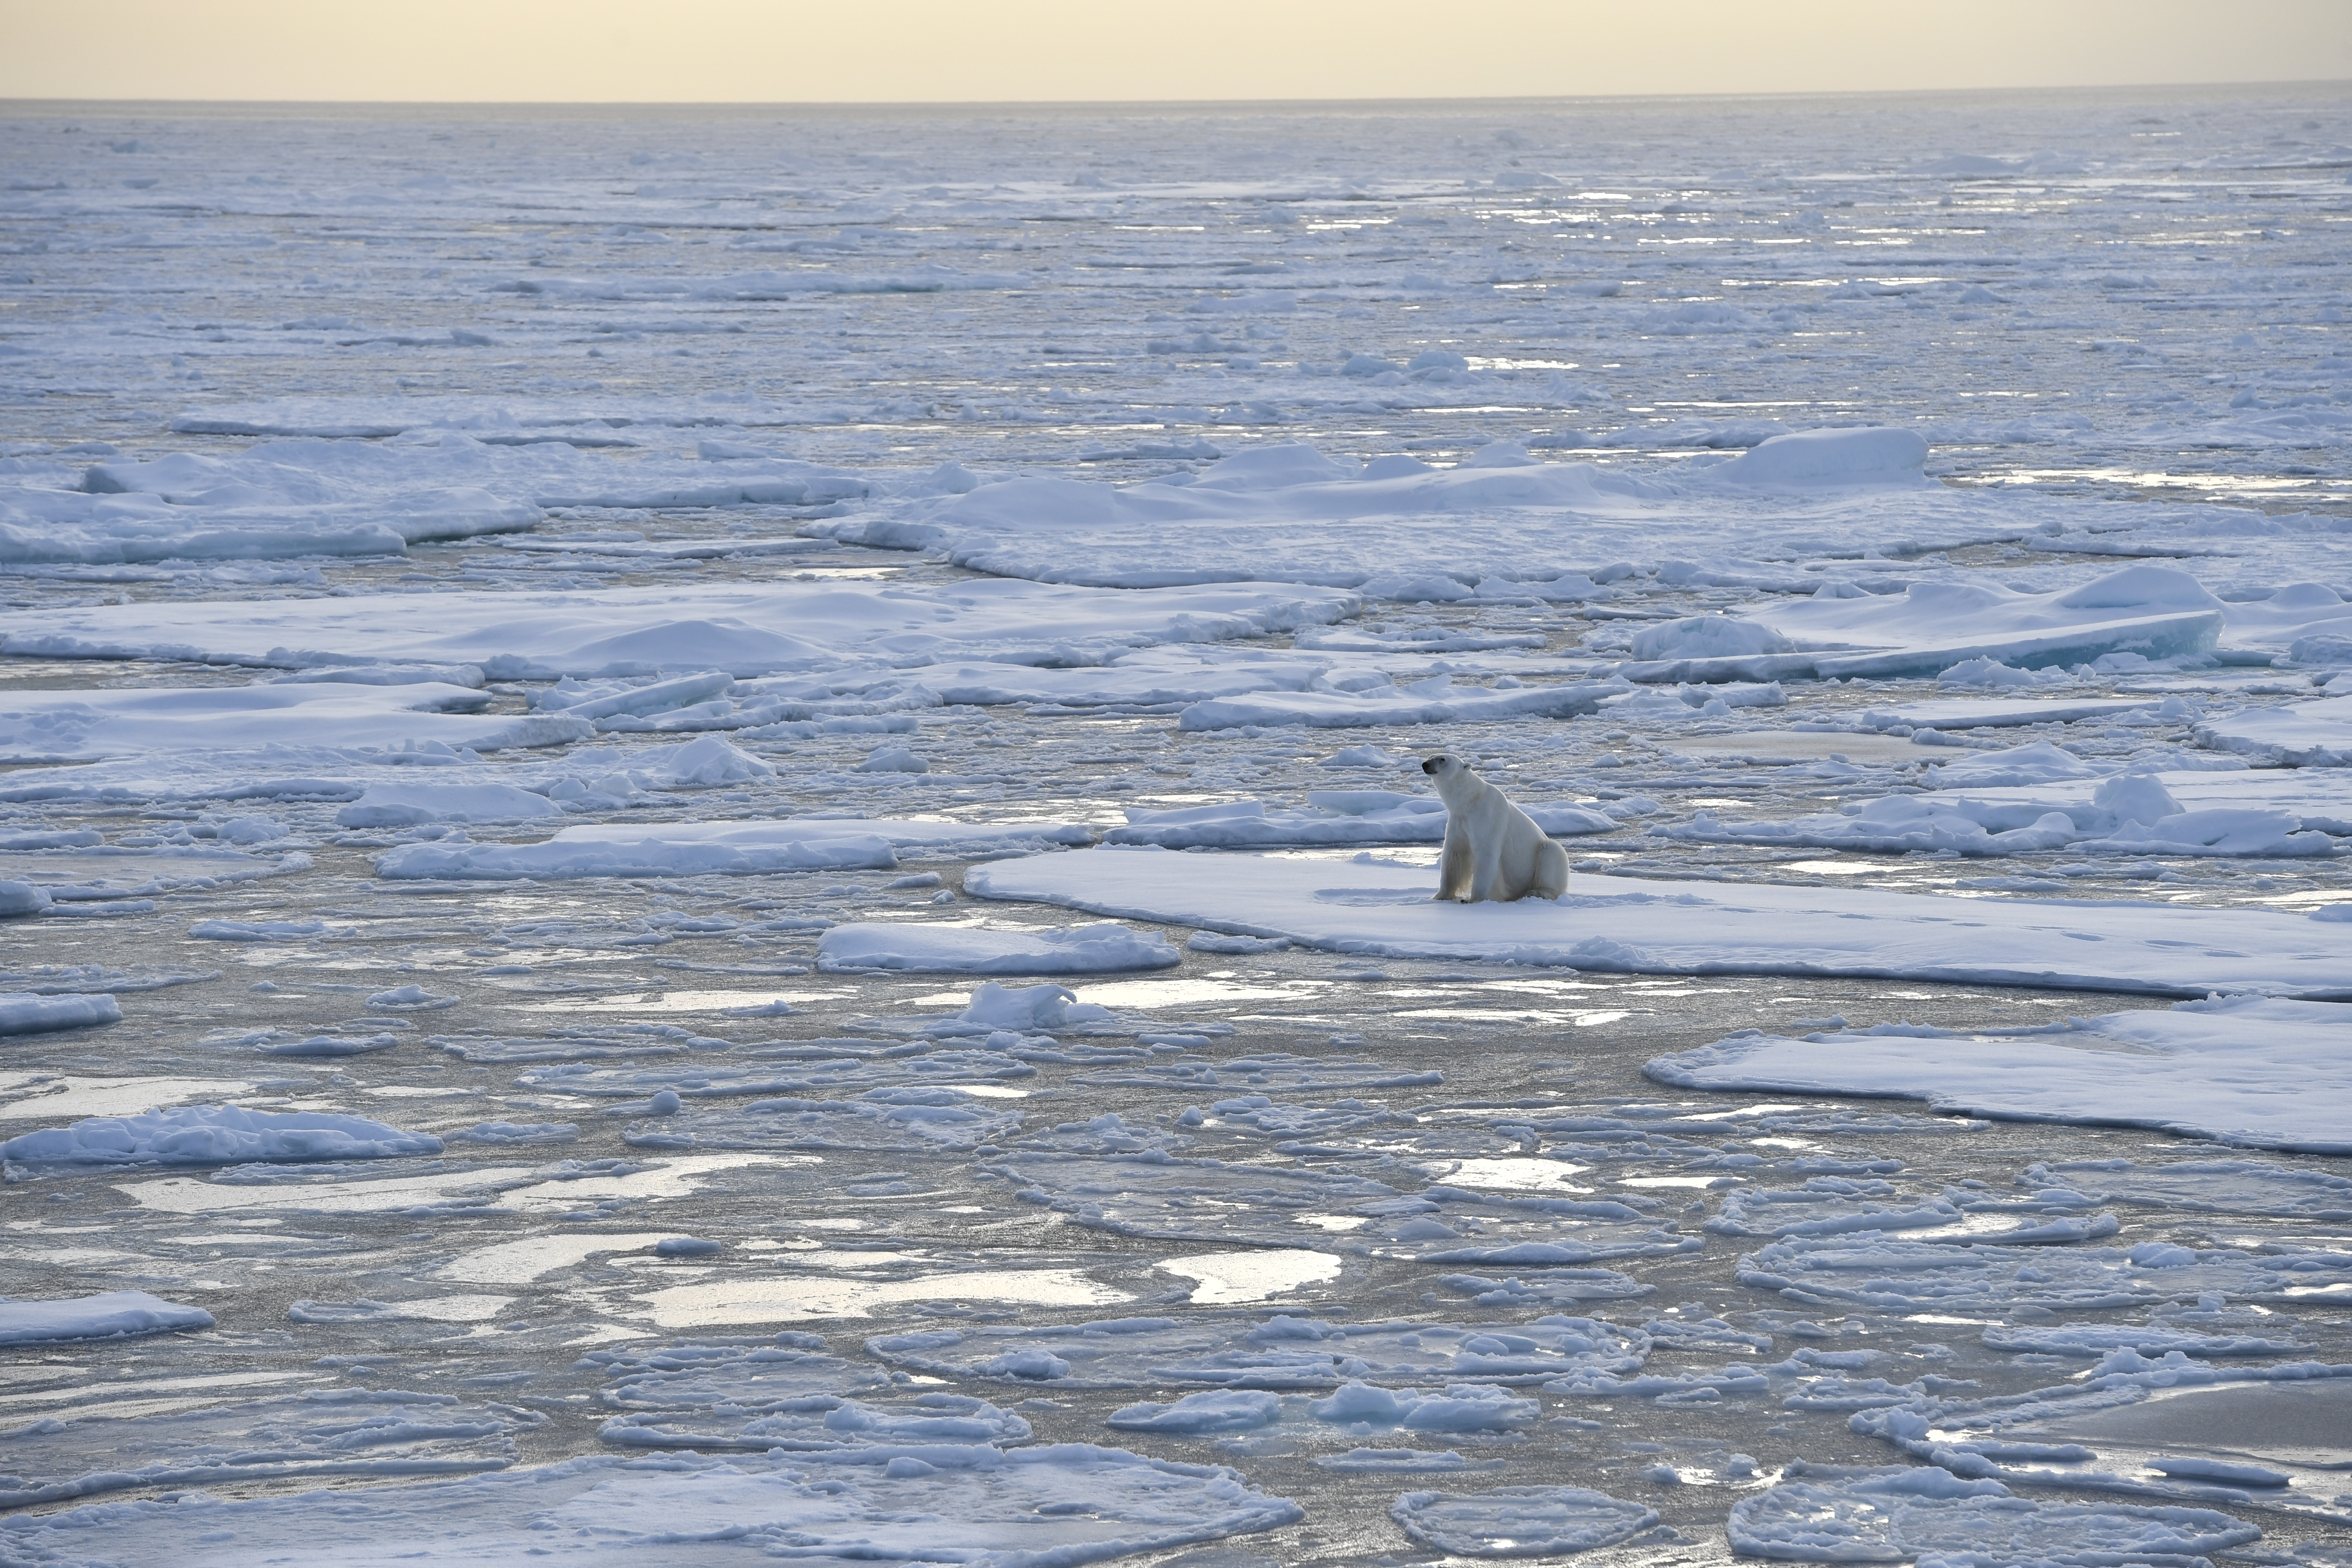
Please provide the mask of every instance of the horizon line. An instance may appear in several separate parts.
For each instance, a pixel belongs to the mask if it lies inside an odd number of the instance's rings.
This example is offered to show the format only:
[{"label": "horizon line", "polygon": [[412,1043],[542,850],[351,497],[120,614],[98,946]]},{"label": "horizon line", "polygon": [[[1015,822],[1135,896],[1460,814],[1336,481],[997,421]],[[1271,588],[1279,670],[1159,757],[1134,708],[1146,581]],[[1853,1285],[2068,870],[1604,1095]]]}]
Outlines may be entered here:
[{"label": "horizon line", "polygon": [[1146,110],[1296,107],[1389,107],[1470,106],[1909,97],[1917,98],[1997,94],[2032,95],[2075,92],[2127,92],[2171,89],[2352,88],[2352,78],[2194,79],[1965,87],[1857,88],[1696,92],[1637,92],[1543,95],[1146,99],[773,100],[578,99],[348,99],[162,97],[54,98],[0,96],[0,114],[28,109],[109,109],[132,106],[299,109],[575,109],[759,110],[820,109],[910,110],[1050,109]]}]

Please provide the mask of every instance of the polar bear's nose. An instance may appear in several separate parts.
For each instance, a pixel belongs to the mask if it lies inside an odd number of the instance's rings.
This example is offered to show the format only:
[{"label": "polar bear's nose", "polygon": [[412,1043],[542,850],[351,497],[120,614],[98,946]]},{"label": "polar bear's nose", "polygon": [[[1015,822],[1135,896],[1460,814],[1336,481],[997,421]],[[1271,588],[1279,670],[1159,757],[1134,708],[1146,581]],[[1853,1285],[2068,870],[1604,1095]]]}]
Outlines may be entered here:
[{"label": "polar bear's nose", "polygon": [[1431,759],[1424,762],[1423,765],[1423,770],[1425,774],[1433,774],[1438,769],[1440,759]]}]

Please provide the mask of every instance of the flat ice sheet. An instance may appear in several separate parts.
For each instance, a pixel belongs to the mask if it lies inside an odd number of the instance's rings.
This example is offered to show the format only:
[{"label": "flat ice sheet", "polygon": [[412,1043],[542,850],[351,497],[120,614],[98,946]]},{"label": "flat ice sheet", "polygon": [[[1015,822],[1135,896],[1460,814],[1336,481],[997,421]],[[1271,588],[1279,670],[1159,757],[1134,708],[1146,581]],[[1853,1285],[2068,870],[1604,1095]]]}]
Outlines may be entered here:
[{"label": "flat ice sheet", "polygon": [[550,839],[528,844],[419,843],[390,850],[377,859],[377,873],[384,878],[497,880],[612,876],[646,878],[759,874],[781,870],[894,868],[899,848],[941,854],[1009,854],[1047,846],[1091,843],[1094,832],[1073,824],[1047,822],[994,824],[844,817],[807,817],[754,821],[686,822],[641,825],[623,821],[564,827]]},{"label": "flat ice sheet", "polygon": [[476,714],[488,701],[482,691],[430,682],[393,686],[320,684],[11,692],[0,716],[0,762],[69,761],[288,745],[387,748],[431,742],[451,749],[546,746],[584,739],[594,731],[584,721],[558,714]]},{"label": "flat ice sheet", "polygon": [[427,613],[415,595],[374,595],[267,601],[159,602],[19,614],[0,641],[0,653],[55,657],[182,659],[290,668],[366,661],[474,664],[501,679],[641,674],[719,668],[738,677],[824,668],[863,660],[894,665],[1087,646],[1106,651],[1164,642],[1206,642],[1324,625],[1354,613],[1356,596],[1329,589],[1244,584],[1132,594],[980,579],[940,590],[767,582],[584,592],[485,592],[436,595]]},{"label": "flat ice sheet", "polygon": [[1463,906],[1433,902],[1434,871],[1361,856],[1347,862],[1107,847],[976,867],[965,876],[968,892],[1293,942],[1336,952],[1557,965],[1600,972],[1677,974],[1766,973],[1928,979],[2197,995],[2216,989],[2255,990],[2292,996],[2352,998],[2352,948],[2331,923],[2266,911],[2200,910],[2146,904],[1973,900],[1861,889],[1662,881],[1578,874],[1563,900]]},{"label": "flat ice sheet", "polygon": [[38,1300],[0,1299],[0,1345],[22,1345],[55,1342],[101,1339],[214,1327],[215,1318],[202,1308],[168,1301],[140,1290],[124,1290],[68,1300]]},{"label": "flat ice sheet", "polygon": [[828,973],[875,971],[1000,975],[1054,975],[1097,973],[1174,967],[1183,955],[1162,936],[1107,921],[1071,927],[1017,926],[994,929],[974,925],[902,921],[836,924],[822,935],[818,947],[819,969]]},{"label": "flat ice sheet", "polygon": [[2012,1497],[1998,1481],[1964,1480],[1934,1468],[1851,1474],[1796,1467],[1774,1488],[1733,1505],[1728,1533],[1735,1552],[1799,1562],[1995,1561],[2025,1568],[2090,1562],[2149,1562],[2191,1558],[2250,1542],[2262,1535],[2259,1527],[2211,1510],[2155,1509],[2118,1504],[2059,1504]]},{"label": "flat ice sheet", "polygon": [[750,1545],[837,1558],[915,1560],[954,1550],[974,1562],[1094,1561],[1266,1530],[1300,1518],[1297,1505],[1257,1490],[1228,1468],[1173,1464],[1087,1445],[1058,1445],[1003,1451],[983,1445],[857,1448],[839,1456],[589,1458],[471,1479],[395,1489],[329,1490],[228,1501],[204,1492],[111,1506],[101,1518],[79,1511],[0,1521],[0,1545],[30,1562],[74,1561],[101,1526],[106,1550],[123,1561],[230,1568],[279,1554],[373,1568],[421,1562],[475,1564],[492,1560],[642,1562],[650,1552],[675,1562],[713,1552],[733,1561]]},{"label": "flat ice sheet", "polygon": [[2352,1153],[2352,1056],[2344,1047],[2352,1021],[2341,1005],[2238,996],[2103,1016],[2009,1035],[1953,1034],[1906,1026],[1819,1034],[1800,1040],[1752,1033],[1649,1062],[1651,1078],[1683,1088],[1838,1093],[1918,1098],[1942,1111],[2022,1120],[2145,1127],[2242,1146],[2325,1153]]},{"label": "flat ice sheet", "polygon": [[2199,744],[2243,755],[2265,765],[2352,767],[2352,695],[2278,707],[2251,710],[2206,721],[2196,728]]}]

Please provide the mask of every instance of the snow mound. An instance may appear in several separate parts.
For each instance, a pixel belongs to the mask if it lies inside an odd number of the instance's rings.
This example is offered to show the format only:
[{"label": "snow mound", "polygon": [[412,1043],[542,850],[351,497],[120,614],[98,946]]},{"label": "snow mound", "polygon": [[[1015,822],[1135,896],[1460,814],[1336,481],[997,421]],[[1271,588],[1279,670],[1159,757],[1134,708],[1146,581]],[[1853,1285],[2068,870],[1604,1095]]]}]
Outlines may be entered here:
[{"label": "snow mound", "polygon": [[215,1323],[210,1313],[199,1308],[169,1302],[140,1290],[125,1290],[79,1298],[47,1300],[0,1300],[0,1345],[19,1345],[57,1342],[123,1337],[165,1331],[208,1329]]},{"label": "snow mound", "polygon": [[973,974],[1079,974],[1171,967],[1181,962],[1181,953],[1162,936],[1108,921],[1078,927],[987,929],[974,926],[893,922],[836,925],[824,933],[818,945],[819,967],[828,973],[876,970]]},{"label": "snow mound", "polygon": [[130,1116],[89,1119],[62,1129],[45,1129],[0,1142],[0,1159],[28,1164],[152,1164],[185,1165],[376,1158],[438,1154],[444,1150],[441,1139],[355,1117],[320,1112],[266,1112],[223,1105],[185,1107]]},{"label": "snow mound", "polygon": [[1892,428],[1833,428],[1793,432],[1774,437],[1706,472],[1705,478],[1718,483],[1780,489],[1806,489],[1834,486],[1923,486],[1927,482],[1922,470],[1928,452],[1927,442],[1914,431]]},{"label": "snow mound", "polygon": [[122,1014],[113,995],[68,994],[48,995],[0,992],[0,1037],[93,1026],[121,1022]]}]

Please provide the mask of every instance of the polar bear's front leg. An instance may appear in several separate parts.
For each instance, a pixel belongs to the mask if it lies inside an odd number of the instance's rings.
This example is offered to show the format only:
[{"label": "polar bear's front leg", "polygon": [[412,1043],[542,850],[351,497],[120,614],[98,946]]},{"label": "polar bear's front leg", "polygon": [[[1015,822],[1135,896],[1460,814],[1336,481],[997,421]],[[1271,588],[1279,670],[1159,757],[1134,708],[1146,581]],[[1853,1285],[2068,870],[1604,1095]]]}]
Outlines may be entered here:
[{"label": "polar bear's front leg", "polygon": [[1456,819],[1449,817],[1443,844],[1439,870],[1439,889],[1434,896],[1435,901],[1465,901],[1469,899],[1473,868],[1471,845],[1466,831]]},{"label": "polar bear's front leg", "polygon": [[1476,846],[1468,894],[1469,901],[1485,901],[1496,898],[1501,889],[1504,845],[1501,834],[1490,834],[1486,842]]}]

